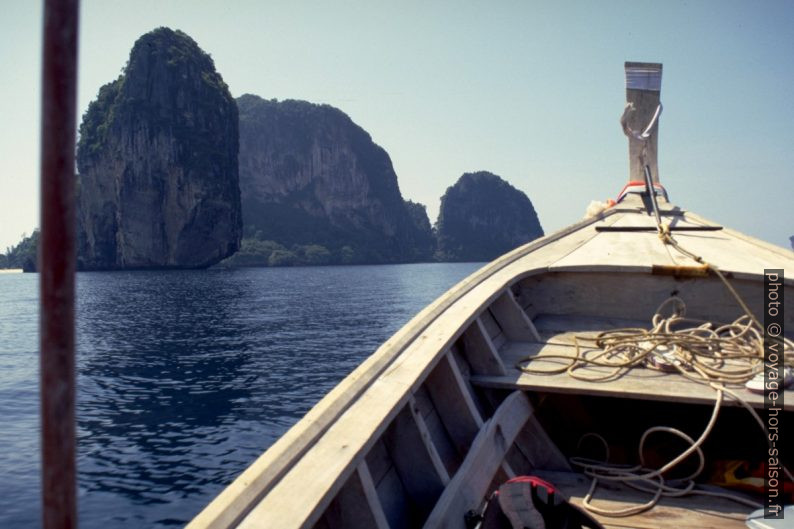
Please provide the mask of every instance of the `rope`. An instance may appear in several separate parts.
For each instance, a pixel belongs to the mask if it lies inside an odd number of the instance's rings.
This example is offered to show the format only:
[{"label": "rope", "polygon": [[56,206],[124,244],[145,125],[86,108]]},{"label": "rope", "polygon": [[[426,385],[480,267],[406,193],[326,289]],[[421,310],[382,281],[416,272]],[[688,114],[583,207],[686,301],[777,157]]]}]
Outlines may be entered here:
[{"label": "rope", "polygon": [[[583,507],[595,514],[616,517],[630,516],[652,509],[663,496],[675,497],[696,494],[726,498],[756,508],[763,506],[738,495],[697,489],[694,480],[704,469],[704,455],[700,447],[710,434],[715,424],[725,395],[735,400],[750,412],[765,434],[764,422],[756,411],[738,394],[724,385],[745,383],[763,370],[763,336],[751,315],[745,314],[730,324],[718,326],[685,318],[685,304],[679,297],[671,297],[660,305],[653,317],[651,329],[628,328],[602,332],[595,338],[574,336],[575,355],[547,355],[523,358],[516,367],[525,372],[536,374],[557,374],[565,372],[573,378],[594,382],[610,381],[637,366],[666,371],[674,371],[695,382],[708,385],[718,393],[711,418],[697,441],[675,427],[655,426],[645,431],[639,442],[639,464],[632,466],[609,464],[609,447],[603,437],[593,433],[585,434],[580,442],[591,435],[603,443],[606,454],[603,462],[573,456],[570,463],[583,469],[583,473],[594,479],[582,503]],[[621,509],[602,509],[591,504],[599,481],[619,482],[641,491],[653,493],[653,497],[644,504]],[[654,433],[672,434],[688,442],[689,448],[658,469],[646,468],[644,458],[644,449],[647,438]],[[674,487],[666,483],[663,475],[694,453],[698,456],[698,466],[694,472],[678,481],[685,483],[683,487]],[[568,362],[565,366],[546,370],[530,367],[532,360],[561,359]],[[589,365],[611,368],[607,373],[596,376],[585,376],[577,371]],[[593,342],[598,349],[590,356],[580,347],[580,341]],[[672,315],[665,317],[661,313],[672,304]],[[790,339],[785,339],[785,349],[789,351],[794,347]],[[790,470],[782,467],[788,478],[794,481]],[[673,328],[684,323],[691,325],[680,329]]]},{"label": "rope", "polygon": [[[730,324],[716,325],[711,322],[685,318],[686,308],[683,300],[675,296],[669,298],[660,305],[651,320],[651,329],[627,328],[602,332],[595,337],[574,336],[575,356],[557,354],[523,358],[515,365],[519,370],[533,374],[555,374],[566,373],[573,378],[594,382],[611,381],[637,366],[675,372],[697,383],[708,385],[718,393],[711,417],[699,438],[695,440],[682,431],[672,427],[656,426],[646,430],[639,441],[639,464],[633,466],[610,464],[608,443],[602,437],[593,433],[585,434],[579,442],[592,435],[603,443],[606,454],[604,461],[575,457],[570,458],[571,464],[583,468],[583,473],[594,479],[581,505],[590,512],[604,516],[621,517],[637,514],[653,508],[664,495],[674,497],[696,494],[726,498],[754,508],[762,508],[761,504],[733,494],[697,489],[694,479],[703,471],[705,459],[701,447],[713,429],[726,394],[750,412],[766,436],[765,425],[758,413],[738,394],[725,386],[745,383],[763,371],[764,350],[763,327],[744,301],[717,266],[681,246],[672,236],[669,225],[657,221],[657,230],[661,241],[715,273],[745,313]],[[641,491],[652,493],[653,497],[644,504],[621,509],[603,509],[591,504],[599,481],[619,482]],[[647,438],[654,433],[673,434],[689,443],[689,447],[676,457],[658,469],[645,468],[644,449]],[[678,489],[666,483],[663,475],[694,453],[698,457],[697,469],[689,475],[679,479],[684,485]],[[540,369],[529,366],[533,361],[538,360],[564,360],[567,364],[553,369]],[[783,362],[786,367],[792,365],[793,341],[783,337]],[[610,368],[605,374],[585,376],[578,371],[589,366]],[[596,348],[583,352],[580,342],[593,342]],[[783,465],[786,477],[794,483],[794,475]],[[648,129],[658,117],[658,110]],[[670,309],[671,315],[662,315]]]},{"label": "rope", "polygon": [[[651,321],[651,329],[637,328],[625,328],[601,332],[596,337],[574,336],[574,355],[554,354],[524,357],[517,364],[517,369],[532,374],[555,374],[566,373],[576,379],[595,382],[614,380],[635,367],[644,367],[665,371],[675,371],[700,383],[744,384],[763,371],[763,335],[760,327],[747,313],[729,324],[715,326],[712,322],[685,318],[685,302],[674,295],[659,306]],[[562,360],[565,365],[549,369],[532,367],[533,361]],[[584,375],[579,371],[589,366],[609,368],[608,372],[595,375]],[[794,342],[785,338],[784,363],[790,363]],[[668,305],[675,305],[672,315],[666,317],[661,314]],[[591,342],[595,348],[583,348],[582,343]]]}]

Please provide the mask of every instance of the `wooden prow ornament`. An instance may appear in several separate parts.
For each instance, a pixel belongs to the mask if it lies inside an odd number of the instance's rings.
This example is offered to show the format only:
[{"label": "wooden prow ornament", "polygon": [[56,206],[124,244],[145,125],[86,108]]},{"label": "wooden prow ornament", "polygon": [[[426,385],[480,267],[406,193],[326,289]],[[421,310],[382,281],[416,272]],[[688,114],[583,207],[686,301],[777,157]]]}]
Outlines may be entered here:
[{"label": "wooden prow ornament", "polygon": [[660,96],[662,72],[662,64],[650,63],[625,62],[626,88],[626,106],[621,121],[624,131],[629,138],[629,182],[645,182],[644,165],[648,165],[654,183],[659,183],[658,162],[658,141],[659,115],[661,111]]}]

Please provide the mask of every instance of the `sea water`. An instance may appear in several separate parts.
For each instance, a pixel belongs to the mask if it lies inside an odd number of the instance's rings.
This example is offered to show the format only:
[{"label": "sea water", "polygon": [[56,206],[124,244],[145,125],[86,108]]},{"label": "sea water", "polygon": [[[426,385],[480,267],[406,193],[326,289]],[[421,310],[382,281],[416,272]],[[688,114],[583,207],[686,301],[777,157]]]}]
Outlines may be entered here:
[{"label": "sea water", "polygon": [[[77,277],[77,385],[79,524],[84,529],[183,526],[339,381],[421,309],[482,264],[443,264],[240,269],[229,270],[80,273]],[[37,274],[0,275],[0,528],[40,526],[37,310]]]}]

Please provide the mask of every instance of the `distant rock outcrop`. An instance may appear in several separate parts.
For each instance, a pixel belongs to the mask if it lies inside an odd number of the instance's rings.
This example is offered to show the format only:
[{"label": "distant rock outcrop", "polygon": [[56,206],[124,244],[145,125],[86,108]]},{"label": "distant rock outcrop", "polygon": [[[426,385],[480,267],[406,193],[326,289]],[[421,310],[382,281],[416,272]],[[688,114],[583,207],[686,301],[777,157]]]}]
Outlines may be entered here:
[{"label": "distant rock outcrop", "polygon": [[238,174],[238,116],[235,102],[209,56],[186,33],[160,28],[138,38],[123,74],[116,80],[102,87],[83,117],[77,155],[79,178],[78,218],[78,268],[85,269],[164,268],[194,268],[210,266],[239,249],[242,228]]},{"label": "distant rock outcrop", "polygon": [[420,203],[407,200],[405,204],[416,231],[417,235],[416,245],[417,243],[418,253],[431,255],[435,252],[436,246],[436,239],[427,213],[426,206]]},{"label": "distant rock outcrop", "polygon": [[489,261],[519,246],[543,235],[537,215],[529,199],[525,194],[494,174],[485,171],[463,174],[456,184],[448,188],[442,199],[437,224],[438,247],[437,258],[443,261]]},{"label": "distant rock outcrop", "polygon": [[374,143],[369,135],[341,111],[331,106],[291,100],[284,101],[266,100],[253,95],[245,95],[237,99],[240,119],[240,179],[243,219],[247,238],[274,242],[299,253],[310,246],[328,250],[327,262],[362,263],[403,262],[429,260],[433,252],[433,236],[422,206],[403,201],[391,161],[386,151]]}]

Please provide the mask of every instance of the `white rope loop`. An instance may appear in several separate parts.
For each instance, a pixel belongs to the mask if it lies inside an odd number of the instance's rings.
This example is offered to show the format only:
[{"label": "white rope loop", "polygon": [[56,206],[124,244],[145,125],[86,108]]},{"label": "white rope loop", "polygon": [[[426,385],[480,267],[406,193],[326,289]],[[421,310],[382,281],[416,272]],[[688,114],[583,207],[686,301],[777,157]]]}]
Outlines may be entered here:
[{"label": "white rope loop", "polygon": [[650,136],[653,128],[656,124],[663,109],[662,103],[658,104],[651,119],[645,128],[640,132],[630,128],[628,124],[628,117],[635,109],[634,104],[630,102],[625,105],[623,114],[619,120],[625,135],[642,142],[646,142]]}]

